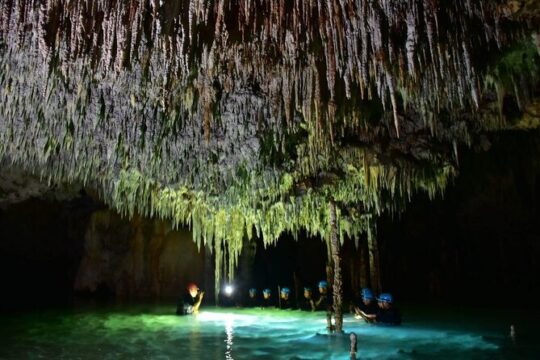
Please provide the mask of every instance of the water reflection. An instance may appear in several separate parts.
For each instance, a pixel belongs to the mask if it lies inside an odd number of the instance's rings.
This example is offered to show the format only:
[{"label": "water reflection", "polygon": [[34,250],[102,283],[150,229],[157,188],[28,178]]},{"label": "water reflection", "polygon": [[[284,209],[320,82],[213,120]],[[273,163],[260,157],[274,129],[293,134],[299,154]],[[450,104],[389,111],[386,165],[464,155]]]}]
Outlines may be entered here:
[{"label": "water reflection", "polygon": [[202,348],[203,350],[203,345],[201,344],[202,336],[200,329],[200,324],[196,322],[193,322],[192,326],[192,330],[189,334],[188,348],[191,353],[197,353],[201,351]]},{"label": "water reflection", "polygon": [[[234,313],[221,309],[205,310],[195,317],[180,317],[167,314],[171,307],[161,307],[151,310],[125,306],[121,309],[109,309],[105,311],[87,311],[74,313],[66,310],[38,316],[34,314],[0,315],[0,359],[46,358],[57,359],[60,352],[67,359],[87,360],[121,358],[137,360],[158,359],[202,359],[209,360],[236,359],[289,359],[294,358],[340,360],[350,358],[348,337],[325,336],[326,320],[324,314],[272,309],[235,309]],[[418,315],[408,311],[407,323],[397,328],[369,326],[353,319],[350,314],[345,317],[346,330],[357,333],[361,345],[358,356],[364,359],[511,359],[538,358],[539,347],[533,340],[534,328],[523,327],[530,317],[512,313],[502,319],[491,313],[483,317],[474,312],[474,321],[455,321],[455,312],[444,313],[432,310]],[[508,318],[515,322],[519,340],[513,346],[508,338],[508,327],[499,325],[509,323]]]},{"label": "water reflection", "polygon": [[226,346],[225,355],[225,359],[230,360],[234,360],[233,355],[232,357],[233,336],[233,320],[234,319],[230,318],[226,320],[225,324],[226,340],[225,339]]}]

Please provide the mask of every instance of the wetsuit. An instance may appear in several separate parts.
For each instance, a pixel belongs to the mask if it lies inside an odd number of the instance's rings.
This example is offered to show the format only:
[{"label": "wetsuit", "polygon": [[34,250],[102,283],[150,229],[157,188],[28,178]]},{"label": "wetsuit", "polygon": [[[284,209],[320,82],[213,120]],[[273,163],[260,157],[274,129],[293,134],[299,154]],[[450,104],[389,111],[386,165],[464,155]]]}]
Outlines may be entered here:
[{"label": "wetsuit", "polygon": [[[326,294],[321,294],[318,301],[315,302],[316,307],[315,311],[333,311],[333,296],[331,292],[329,291],[328,290]],[[318,305],[316,304],[322,299]]]},{"label": "wetsuit", "polygon": [[386,325],[400,325],[401,323],[401,316],[398,310],[393,308],[389,308],[391,309],[379,309],[376,316],[376,322],[377,324]]},{"label": "wetsuit", "polygon": [[252,297],[248,297],[245,304],[245,307],[251,308],[255,307],[259,307],[261,306],[261,302],[257,297],[251,298]]},{"label": "wetsuit", "polygon": [[177,306],[176,314],[179,315],[188,315],[193,314],[193,307],[196,303],[200,295],[198,295],[194,298],[188,293],[186,293],[183,298],[179,299]]},{"label": "wetsuit", "polygon": [[266,308],[275,307],[274,302],[272,298],[266,299],[263,298],[261,302],[261,306],[262,308]]},{"label": "wetsuit", "polygon": [[[313,299],[305,299],[304,297],[303,301],[300,302],[300,309],[303,311],[313,311],[314,301]],[[313,307],[312,305],[313,302]]]},{"label": "wetsuit", "polygon": [[360,297],[355,297],[355,298],[351,300],[352,305],[356,307],[360,307],[363,302],[362,299],[361,295]]},{"label": "wetsuit", "polygon": [[374,315],[378,314],[380,310],[375,301],[371,301],[368,305],[364,304],[364,302],[360,302],[357,306],[361,311],[368,315]]},{"label": "wetsuit", "polygon": [[294,309],[295,307],[293,303],[290,298],[286,300],[282,299],[281,299],[279,303],[279,308],[282,309]]}]

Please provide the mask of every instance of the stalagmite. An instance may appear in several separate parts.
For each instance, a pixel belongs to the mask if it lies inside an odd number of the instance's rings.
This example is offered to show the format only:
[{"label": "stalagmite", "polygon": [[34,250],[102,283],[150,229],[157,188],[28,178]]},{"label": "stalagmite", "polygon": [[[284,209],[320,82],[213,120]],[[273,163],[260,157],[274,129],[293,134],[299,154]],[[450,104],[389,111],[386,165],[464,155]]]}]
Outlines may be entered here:
[{"label": "stalagmite", "polygon": [[358,350],[357,349],[357,336],[354,332],[350,334],[350,358],[351,360],[355,360],[357,359],[356,355]]}]

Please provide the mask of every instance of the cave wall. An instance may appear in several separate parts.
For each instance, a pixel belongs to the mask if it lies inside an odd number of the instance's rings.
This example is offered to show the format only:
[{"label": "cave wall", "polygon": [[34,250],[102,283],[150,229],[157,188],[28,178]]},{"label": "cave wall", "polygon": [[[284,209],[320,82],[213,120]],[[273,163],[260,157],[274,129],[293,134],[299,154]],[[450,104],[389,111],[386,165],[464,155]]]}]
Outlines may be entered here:
[{"label": "cave wall", "polygon": [[490,144],[491,149],[486,152],[462,149],[460,174],[453,185],[449,187],[444,198],[431,201],[424,196],[417,196],[399,218],[383,217],[378,224],[382,263],[383,287],[399,294],[402,298],[411,300],[501,304],[534,303],[539,299],[540,275],[540,169],[538,165],[538,132],[515,132],[493,136]]},{"label": "cave wall", "polygon": [[136,216],[129,220],[108,209],[94,212],[91,217],[85,235],[84,253],[74,285],[76,291],[93,293],[102,292],[113,294],[118,297],[138,298],[145,297],[153,298],[168,297],[177,297],[189,282],[194,281],[204,287],[204,248],[199,252],[192,238],[191,232],[186,230],[173,230],[168,223],[160,220],[150,220]]},{"label": "cave wall", "polygon": [[85,229],[91,214],[97,205],[85,196],[66,201],[49,201],[32,199],[0,209],[0,281],[2,292],[0,299],[0,309],[18,307],[37,306],[68,302],[73,296],[73,284],[83,252],[83,241]]},{"label": "cave wall", "polygon": [[81,297],[109,299],[176,298],[180,295],[188,282],[194,281],[204,288],[213,289],[213,278],[204,275],[209,272],[213,273],[213,260],[211,256],[206,256],[206,269],[204,249],[198,250],[192,239],[191,232],[185,229],[172,230],[170,225],[164,221],[147,219],[136,216],[131,219],[125,218],[84,193],[74,198],[61,201],[33,198],[17,203],[10,203],[0,209],[0,281],[3,295],[0,299],[0,310],[67,304]]},{"label": "cave wall", "polygon": [[[473,302],[477,299],[493,304],[532,302],[539,300],[540,275],[540,196],[539,133],[535,132],[514,132],[490,136],[482,141],[482,149],[460,149],[460,175],[447,190],[444,198],[431,200],[424,196],[416,196],[400,217],[383,216],[378,223],[383,291],[393,291],[400,300],[456,302]],[[4,295],[0,301],[0,307],[65,301],[73,297],[74,293],[114,295],[121,298],[171,298],[179,295],[188,281],[195,281],[208,292],[210,302],[213,285],[213,258],[207,249],[198,250],[187,230],[172,230],[166,222],[135,217],[126,219],[85,195],[62,201],[32,199],[0,209],[0,279]],[[246,288],[253,286],[274,288],[278,285],[294,287],[294,272],[300,284],[314,284],[325,276],[326,246],[319,239],[284,235],[275,245],[265,246],[260,240],[245,247],[246,251],[240,259],[236,282]],[[369,282],[361,266],[360,253],[352,241],[346,241],[343,250],[346,293],[350,295]],[[365,244],[365,239],[359,239],[359,245]]]}]

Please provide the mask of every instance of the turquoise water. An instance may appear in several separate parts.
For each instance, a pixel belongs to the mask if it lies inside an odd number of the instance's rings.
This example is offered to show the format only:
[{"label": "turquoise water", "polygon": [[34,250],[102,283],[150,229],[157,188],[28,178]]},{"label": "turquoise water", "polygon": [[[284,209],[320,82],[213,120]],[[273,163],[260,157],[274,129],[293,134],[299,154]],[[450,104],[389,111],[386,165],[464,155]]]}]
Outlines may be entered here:
[{"label": "turquoise water", "polygon": [[[0,316],[0,359],[236,359],[348,359],[349,343],[348,336],[327,336],[326,326],[324,313],[305,313],[297,311],[204,308],[198,316],[184,317],[173,316],[174,306],[154,305],[130,305],[86,308],[77,310],[55,310]],[[491,311],[419,310],[404,311],[404,326],[392,328],[367,325],[346,314],[345,321],[346,332],[354,331],[358,335],[359,348],[358,359],[540,359],[539,343],[535,337],[536,331],[531,316]],[[509,321],[515,322],[517,334],[515,343],[509,337]]]}]

